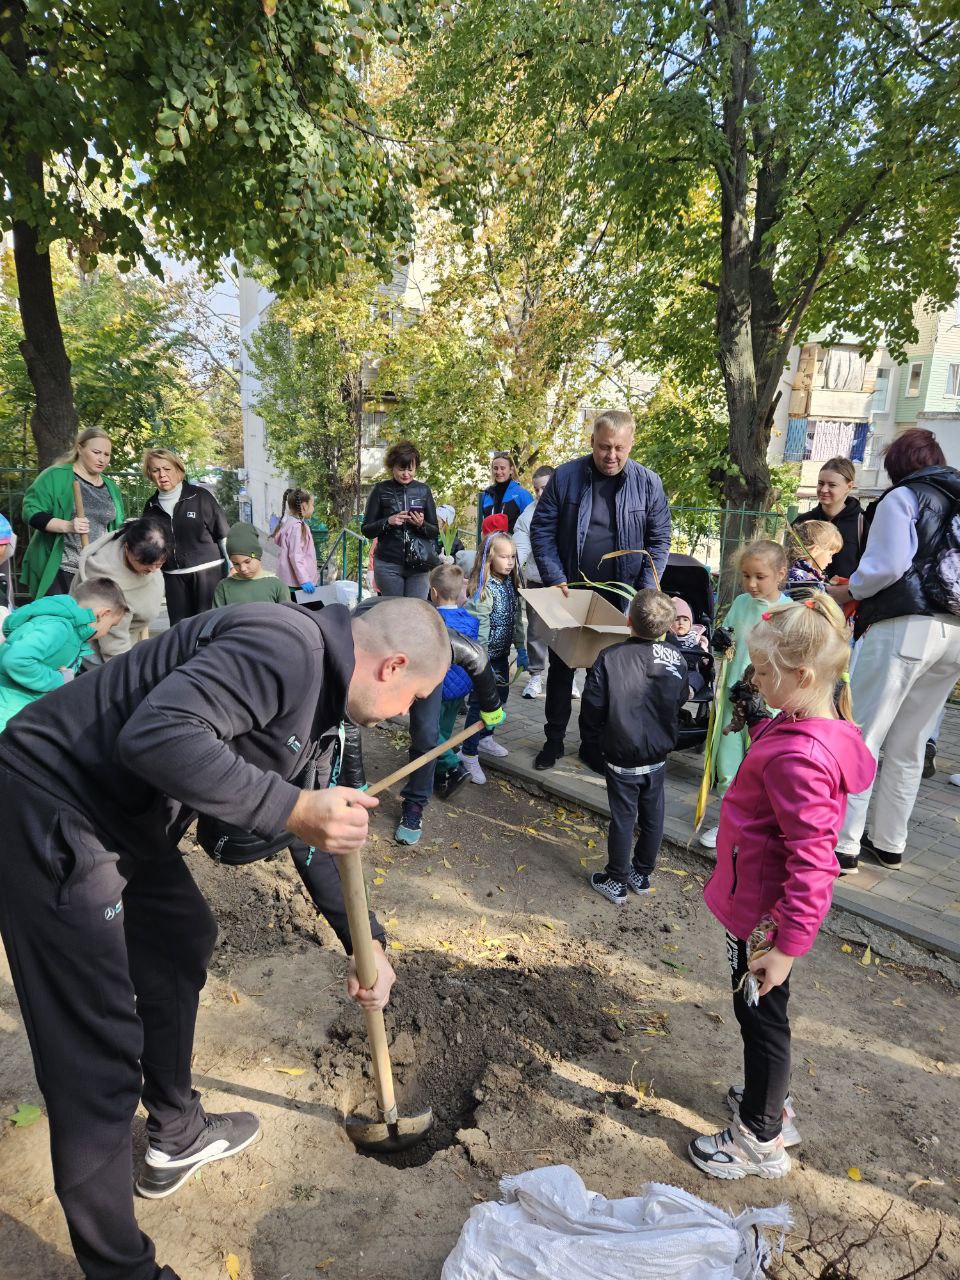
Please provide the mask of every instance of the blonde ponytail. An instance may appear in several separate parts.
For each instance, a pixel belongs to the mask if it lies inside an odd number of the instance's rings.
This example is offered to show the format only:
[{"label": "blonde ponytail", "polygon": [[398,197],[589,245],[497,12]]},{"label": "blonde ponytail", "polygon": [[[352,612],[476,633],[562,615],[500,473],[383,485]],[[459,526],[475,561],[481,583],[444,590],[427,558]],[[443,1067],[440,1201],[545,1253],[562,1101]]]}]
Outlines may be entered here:
[{"label": "blonde ponytail", "polygon": [[804,600],[772,606],[748,636],[750,654],[761,657],[777,672],[806,668],[813,676],[812,704],[831,695],[842,720],[854,721],[849,679],[849,638],[843,613],[828,594],[819,592]]}]

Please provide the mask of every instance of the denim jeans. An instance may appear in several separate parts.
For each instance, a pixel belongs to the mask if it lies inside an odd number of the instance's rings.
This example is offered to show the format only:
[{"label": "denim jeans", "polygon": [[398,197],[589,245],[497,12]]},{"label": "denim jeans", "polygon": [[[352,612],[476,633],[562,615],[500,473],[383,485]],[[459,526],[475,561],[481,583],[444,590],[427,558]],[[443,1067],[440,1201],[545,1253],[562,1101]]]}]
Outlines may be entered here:
[{"label": "denim jeans", "polygon": [[380,559],[375,554],[373,563],[374,567],[374,580],[382,596],[415,598],[427,600],[429,592],[428,579],[430,575],[426,572],[414,572],[397,563]]}]

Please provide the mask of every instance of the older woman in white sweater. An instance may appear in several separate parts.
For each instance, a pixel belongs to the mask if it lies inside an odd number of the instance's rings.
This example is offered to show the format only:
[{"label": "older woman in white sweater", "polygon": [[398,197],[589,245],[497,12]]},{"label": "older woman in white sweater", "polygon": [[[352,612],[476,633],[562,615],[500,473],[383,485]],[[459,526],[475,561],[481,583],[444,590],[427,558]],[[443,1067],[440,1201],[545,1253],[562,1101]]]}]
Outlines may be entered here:
[{"label": "older woman in white sweater", "polygon": [[147,638],[149,626],[158,616],[162,606],[164,586],[161,570],[170,550],[170,536],[164,525],[149,516],[128,522],[115,532],[104,534],[82,550],[75,582],[101,577],[109,578],[121,589],[129,611],[102,639],[91,643],[96,655],[90,665],[96,665],[128,651],[140,640]]}]

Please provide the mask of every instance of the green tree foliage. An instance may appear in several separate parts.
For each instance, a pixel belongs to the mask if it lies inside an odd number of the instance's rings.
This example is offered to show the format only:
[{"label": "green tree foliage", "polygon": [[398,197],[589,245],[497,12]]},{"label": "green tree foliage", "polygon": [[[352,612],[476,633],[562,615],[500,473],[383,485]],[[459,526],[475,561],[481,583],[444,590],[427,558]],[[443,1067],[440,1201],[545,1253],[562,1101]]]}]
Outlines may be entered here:
[{"label": "green tree foliage", "polygon": [[488,484],[487,461],[494,450],[510,450],[524,476],[541,463],[560,461],[580,445],[582,411],[618,361],[602,340],[602,313],[567,291],[564,278],[576,265],[563,257],[563,247],[542,218],[531,215],[519,201],[494,205],[492,197],[476,235],[455,236],[447,219],[423,213],[417,244],[433,278],[419,314],[407,316],[395,333],[379,371],[378,384],[398,396],[391,414],[391,436],[408,436],[418,442],[432,485],[461,504],[479,484]]},{"label": "green tree foliage", "polygon": [[157,252],[144,238],[148,227],[160,250],[196,259],[209,274],[231,253],[242,263],[267,262],[283,287],[330,281],[354,258],[368,259],[387,273],[395,246],[409,238],[405,153],[384,139],[366,95],[362,65],[379,48],[392,48],[418,36],[424,27],[417,0],[349,0],[345,4],[310,0],[240,0],[172,5],[146,0],[76,0],[70,4],[7,0],[0,10],[0,233],[12,227],[23,329],[23,355],[36,395],[33,429],[42,463],[70,443],[76,427],[68,357],[58,317],[48,249],[60,239],[72,243],[88,271],[100,255],[115,255],[121,272],[140,259],[159,274]]},{"label": "green tree foliage", "polygon": [[782,375],[791,345],[812,331],[857,331],[869,347],[884,334],[895,354],[914,336],[912,307],[922,293],[941,305],[957,294],[956,230],[960,213],[960,40],[949,6],[914,0],[841,0],[833,5],[798,5],[778,0],[670,0],[625,7],[612,1],[543,5],[537,0],[466,0],[440,23],[410,91],[408,111],[413,127],[442,129],[458,160],[452,173],[434,190],[466,227],[479,223],[491,184],[483,148],[497,143],[531,206],[558,190],[568,196],[558,228],[580,265],[577,290],[611,298],[629,356],[655,352],[689,385],[712,385],[720,373],[726,402],[729,462],[723,490],[730,505],[763,508],[772,494],[766,453]]},{"label": "green tree foliage", "polygon": [[[143,447],[156,443],[179,450],[193,469],[231,460],[224,456],[223,441],[236,431],[239,404],[234,408],[225,374],[217,368],[215,377],[201,366],[183,302],[146,277],[119,274],[108,259],[92,275],[81,274],[60,249],[54,250],[54,270],[61,323],[71,353],[74,391],[81,427],[102,426],[114,443],[114,468],[136,470]],[[19,351],[21,332],[12,281],[0,296],[0,461],[4,466],[32,467],[38,464],[32,440],[24,440],[22,425],[34,407],[34,391]]]},{"label": "green tree foliage", "polygon": [[382,295],[378,277],[373,268],[358,266],[334,284],[303,297],[289,296],[274,303],[268,319],[258,328],[248,352],[261,388],[254,407],[265,423],[267,448],[280,470],[313,494],[319,511],[332,527],[345,523],[357,512],[363,401],[362,366],[366,352],[383,350],[389,331],[389,300]]}]

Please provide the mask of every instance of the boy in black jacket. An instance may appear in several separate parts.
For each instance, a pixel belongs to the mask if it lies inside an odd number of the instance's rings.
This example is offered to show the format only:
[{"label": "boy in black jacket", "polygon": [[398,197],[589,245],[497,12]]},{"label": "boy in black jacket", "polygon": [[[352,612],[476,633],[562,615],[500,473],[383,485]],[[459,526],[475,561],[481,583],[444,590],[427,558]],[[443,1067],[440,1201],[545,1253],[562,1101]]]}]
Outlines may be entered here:
[{"label": "boy in black jacket", "polygon": [[628,887],[639,895],[648,892],[663,834],[665,759],[677,742],[680,710],[689,697],[688,668],[682,651],[665,636],[677,615],[671,599],[657,590],[638,590],[628,611],[632,638],[602,650],[589,673],[583,693],[580,716],[581,755],[588,764],[605,774],[611,817],[608,839],[608,863],[605,871],[591,874],[591,887],[618,906],[626,903]]}]

